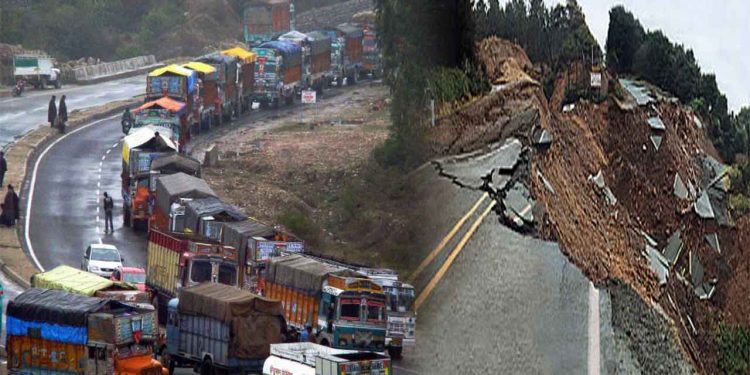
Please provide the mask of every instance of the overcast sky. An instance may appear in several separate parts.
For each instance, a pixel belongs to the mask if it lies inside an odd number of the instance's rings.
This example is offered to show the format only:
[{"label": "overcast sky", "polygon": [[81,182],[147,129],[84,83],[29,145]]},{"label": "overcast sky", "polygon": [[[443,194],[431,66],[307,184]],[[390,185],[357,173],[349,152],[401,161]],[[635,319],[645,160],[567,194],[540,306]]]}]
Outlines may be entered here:
[{"label": "overcast sky", "polygon": [[[730,109],[736,111],[743,106],[750,106],[750,37],[750,2],[743,0],[722,0],[718,1],[694,0],[577,0],[584,10],[589,28],[604,49],[609,21],[608,12],[612,6],[621,4],[637,18],[646,29],[660,29],[674,42],[681,43],[693,50],[703,72],[711,72],[716,74],[719,88],[727,95]],[[545,0],[550,4],[565,1],[559,0]]]}]

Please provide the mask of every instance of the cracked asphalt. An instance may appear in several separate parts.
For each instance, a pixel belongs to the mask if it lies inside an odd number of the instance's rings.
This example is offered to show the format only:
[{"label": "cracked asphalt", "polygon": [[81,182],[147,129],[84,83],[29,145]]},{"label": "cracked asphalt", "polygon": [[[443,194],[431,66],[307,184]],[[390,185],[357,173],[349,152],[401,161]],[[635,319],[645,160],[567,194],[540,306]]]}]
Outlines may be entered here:
[{"label": "cracked asphalt", "polygon": [[[598,303],[589,303],[598,300],[598,293],[592,296],[592,285],[580,271],[563,256],[557,244],[522,235],[502,225],[497,214],[493,212],[481,221],[454,262],[418,310],[417,345],[414,355],[415,369],[421,373],[444,374],[529,373],[549,374],[556,373],[599,373],[599,337]],[[433,249],[484,192],[460,187],[449,178],[440,175],[436,167],[428,166],[415,177],[415,183],[423,188],[419,193],[424,199],[422,210],[431,214],[423,215],[422,233],[417,234],[417,246],[423,249]],[[415,284],[420,289],[454,248],[490,200],[485,203],[450,241],[436,261]],[[492,158],[480,157],[467,162],[466,167],[487,172],[470,174],[477,176],[485,175],[493,169]],[[452,165],[453,170],[460,169],[461,165]],[[593,310],[596,319],[590,317]]]}]

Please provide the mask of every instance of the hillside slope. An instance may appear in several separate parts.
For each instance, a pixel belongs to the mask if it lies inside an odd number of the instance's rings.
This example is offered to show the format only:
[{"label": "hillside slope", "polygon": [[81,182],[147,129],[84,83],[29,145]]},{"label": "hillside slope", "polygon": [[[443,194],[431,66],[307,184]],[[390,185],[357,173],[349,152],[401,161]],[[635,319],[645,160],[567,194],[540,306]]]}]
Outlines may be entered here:
[{"label": "hillside slope", "polygon": [[[652,311],[645,319],[636,307],[625,313],[631,319],[619,326],[644,373],[670,373],[650,366],[683,357],[683,352],[698,372],[718,373],[718,352],[715,333],[725,315],[731,323],[746,323],[750,304],[738,302],[750,287],[749,263],[740,245],[749,223],[743,218],[735,227],[726,205],[726,167],[717,160],[716,153],[700,121],[690,110],[670,98],[662,97],[639,107],[617,80],[604,77],[619,97],[613,95],[598,104],[583,100],[576,101],[574,109],[560,110],[570,83],[568,71],[559,74],[553,96],[554,105],[549,104],[527,63],[528,59],[521,49],[496,40],[483,42],[477,47],[494,87],[492,92],[463,104],[454,112],[439,119],[427,136],[434,155],[450,155],[476,151],[513,136],[525,144],[521,164],[528,160],[528,170],[517,168],[511,179],[525,181],[537,203],[533,228],[522,228],[523,232],[559,242],[562,250],[596,285],[617,298],[631,300],[619,285],[635,291],[644,309]],[[665,349],[656,344],[665,340],[652,327],[663,326],[662,331],[679,338],[679,345]],[[494,189],[492,183],[483,187],[501,203],[509,191]],[[547,131],[553,141],[547,146],[535,144],[542,129]],[[709,208],[713,217],[699,217],[696,206]],[[580,75],[581,66],[571,66],[574,75]],[[507,209],[500,208],[497,213],[502,217]],[[649,124],[649,119],[655,126],[664,128],[655,130]]]}]

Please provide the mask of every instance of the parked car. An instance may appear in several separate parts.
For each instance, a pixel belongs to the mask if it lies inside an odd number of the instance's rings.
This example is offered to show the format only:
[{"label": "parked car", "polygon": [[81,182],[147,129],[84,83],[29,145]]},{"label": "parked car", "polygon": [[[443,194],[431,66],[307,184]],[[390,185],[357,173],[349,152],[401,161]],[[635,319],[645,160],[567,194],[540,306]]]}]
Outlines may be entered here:
[{"label": "parked car", "polygon": [[121,256],[119,251],[114,245],[104,244],[91,244],[85,251],[82,263],[81,268],[85,270],[106,278],[110,277],[115,269],[122,267],[122,263],[124,260]]},{"label": "parked car", "polygon": [[135,285],[139,291],[146,291],[146,273],[144,269],[135,267],[122,267],[114,270],[111,277],[111,280],[116,281],[126,282]]}]

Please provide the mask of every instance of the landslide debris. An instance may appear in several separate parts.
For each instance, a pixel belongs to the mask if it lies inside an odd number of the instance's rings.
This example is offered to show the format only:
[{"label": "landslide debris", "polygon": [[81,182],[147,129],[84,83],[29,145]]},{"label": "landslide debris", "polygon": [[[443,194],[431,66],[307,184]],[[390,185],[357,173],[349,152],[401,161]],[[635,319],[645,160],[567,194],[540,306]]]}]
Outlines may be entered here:
[{"label": "landslide debris", "polygon": [[[576,64],[558,75],[550,106],[539,84],[528,76],[525,53],[505,42],[485,41],[477,45],[494,90],[461,106],[453,113],[439,118],[428,136],[439,172],[464,188],[483,189],[500,203],[496,210],[504,222],[517,230],[559,242],[562,252],[596,284],[608,290],[614,281],[628,286],[625,300],[639,297],[644,307],[620,314],[612,323],[636,349],[639,365],[646,372],[670,373],[663,364],[678,354],[680,363],[691,362],[700,373],[718,373],[715,332],[724,314],[733,322],[748,324],[750,303],[739,302],[750,287],[750,262],[741,249],[742,238],[737,232],[747,231],[750,221],[744,218],[735,224],[726,206],[726,170],[701,125],[703,121],[684,106],[660,93],[651,101],[600,96],[606,90],[589,93],[598,103],[582,100],[564,104],[571,86],[587,80],[589,69]],[[465,157],[445,157],[460,154],[489,157],[512,138],[522,141],[523,151],[514,170],[501,173],[498,168],[473,172]],[[604,72],[603,85],[615,85],[611,92],[628,92]],[[647,92],[654,87],[646,84],[634,83]],[[576,94],[586,96],[586,88],[575,87]],[[673,350],[658,349],[666,341]],[[623,288],[613,288],[609,294],[621,293]],[[459,162],[467,171],[452,165]]]}]

